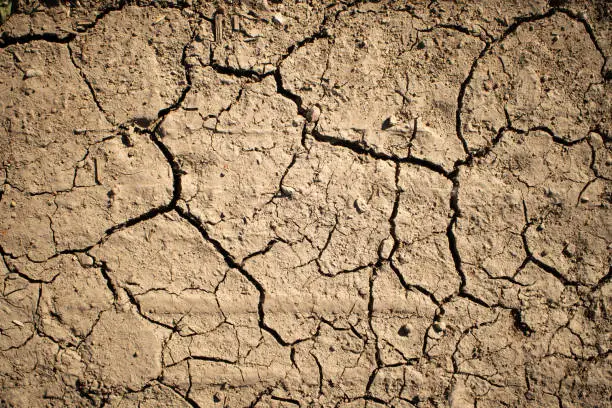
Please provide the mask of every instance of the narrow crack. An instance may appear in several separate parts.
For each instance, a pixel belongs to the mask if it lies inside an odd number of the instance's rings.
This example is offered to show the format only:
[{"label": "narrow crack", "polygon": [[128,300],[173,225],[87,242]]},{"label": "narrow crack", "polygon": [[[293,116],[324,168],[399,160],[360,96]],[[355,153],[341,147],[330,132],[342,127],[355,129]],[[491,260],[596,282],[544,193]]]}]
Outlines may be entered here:
[{"label": "narrow crack", "polygon": [[103,19],[111,12],[116,11],[120,11],[130,3],[128,0],[119,0],[118,4],[112,4],[115,2],[111,2],[104,7],[96,16],[93,21],[89,23],[81,24],[77,27],[77,32],[84,33],[89,31],[96,27],[97,24]]},{"label": "narrow crack", "polygon": [[83,80],[87,87],[92,98],[98,109],[103,115],[109,124],[115,126],[117,125],[114,120],[110,115],[103,107],[91,82],[85,73],[76,61],[76,59],[71,44],[67,44],[67,47],[72,65],[73,65]]},{"label": "narrow crack", "polygon": [[259,327],[270,335],[282,346],[290,346],[291,344],[283,339],[281,335],[274,329],[265,323],[265,316],[264,305],[266,298],[266,291],[262,284],[258,281],[240,264],[232,256],[222,245],[219,241],[211,237],[203,223],[197,217],[177,206],[174,210],[180,217],[184,219],[197,229],[204,239],[211,244],[224,259],[228,266],[237,270],[256,288],[259,293],[258,314]]},{"label": "narrow crack", "polygon": [[56,33],[28,34],[16,37],[11,37],[8,32],[3,32],[0,36],[0,49],[6,48],[12,45],[27,44],[36,41],[44,41],[49,43],[62,44],[68,44],[76,38],[76,34],[72,33],[67,33],[63,35]]},{"label": "narrow crack", "polygon": [[456,134],[462,145],[464,152],[468,157],[468,161],[472,155],[466,139],[463,135],[462,114],[464,101],[467,88],[469,86],[480,60],[483,59],[491,47],[490,43],[487,42],[479,54],[474,60],[470,68],[470,70],[466,78],[461,84],[457,100],[457,106],[455,114],[455,120]]}]

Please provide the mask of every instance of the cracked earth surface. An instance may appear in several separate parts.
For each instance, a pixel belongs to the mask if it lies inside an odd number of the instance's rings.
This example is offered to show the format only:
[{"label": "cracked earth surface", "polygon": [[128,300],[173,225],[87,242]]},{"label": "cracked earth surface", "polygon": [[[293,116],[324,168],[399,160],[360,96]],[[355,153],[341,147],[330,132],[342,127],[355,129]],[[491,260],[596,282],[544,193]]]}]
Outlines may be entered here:
[{"label": "cracked earth surface", "polygon": [[612,398],[611,314],[612,194],[612,28],[610,3],[600,1],[255,1],[209,2],[86,1],[19,11],[0,26],[0,397],[1,407],[68,406],[165,407],[604,407]]}]

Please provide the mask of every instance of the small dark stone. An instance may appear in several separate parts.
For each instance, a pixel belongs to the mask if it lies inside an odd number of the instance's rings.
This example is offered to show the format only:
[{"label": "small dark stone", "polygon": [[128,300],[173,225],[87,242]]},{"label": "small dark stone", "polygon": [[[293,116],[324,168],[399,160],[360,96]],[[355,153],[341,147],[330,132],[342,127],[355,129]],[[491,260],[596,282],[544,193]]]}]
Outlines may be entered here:
[{"label": "small dark stone", "polygon": [[391,116],[389,117],[383,121],[381,128],[382,130],[386,130],[396,125],[397,125],[398,121],[396,117],[395,116]]},{"label": "small dark stone", "polygon": [[402,337],[408,337],[412,330],[412,328],[409,324],[405,324],[400,327],[398,331],[398,335]]},{"label": "small dark stone", "polygon": [[134,145],[134,143],[129,131],[122,131],[121,134],[121,141],[125,147],[133,147]]}]

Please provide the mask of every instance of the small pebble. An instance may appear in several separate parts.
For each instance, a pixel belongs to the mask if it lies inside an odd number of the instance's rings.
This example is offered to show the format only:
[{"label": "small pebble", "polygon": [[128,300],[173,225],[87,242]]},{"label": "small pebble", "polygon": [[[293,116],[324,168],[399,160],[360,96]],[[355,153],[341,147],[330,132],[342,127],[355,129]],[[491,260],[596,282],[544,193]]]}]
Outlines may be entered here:
[{"label": "small pebble", "polygon": [[82,253],[77,253],[77,257],[79,262],[82,266],[93,266],[94,264],[94,259],[90,256],[86,254]]},{"label": "small pebble", "polygon": [[405,324],[401,326],[398,331],[398,335],[402,337],[407,337],[413,330],[413,329],[412,325],[408,324]]},{"label": "small pebble", "polygon": [[280,189],[282,196],[289,198],[291,198],[293,197],[295,193],[295,189],[291,187],[283,186],[282,185]]},{"label": "small pebble", "polygon": [[576,247],[574,244],[568,243],[564,248],[562,252],[564,255],[571,258],[572,257],[576,254]]},{"label": "small pebble", "polygon": [[385,130],[397,125],[399,122],[397,118],[393,114],[386,119],[384,121],[382,125],[382,130]]},{"label": "small pebble", "polygon": [[435,332],[440,333],[446,330],[446,323],[442,321],[438,321],[433,324],[433,328]]},{"label": "small pebble", "polygon": [[272,17],[272,21],[276,24],[280,26],[281,26],[285,25],[285,19],[281,14],[277,14]]},{"label": "small pebble", "polygon": [[10,203],[10,207],[13,208],[17,207],[16,206],[16,202],[15,201],[11,201]]},{"label": "small pebble", "polygon": [[358,213],[362,214],[367,211],[367,208],[368,206],[364,199],[359,198],[354,201],[354,206]]},{"label": "small pebble", "polygon": [[21,321],[17,320],[12,320],[12,323],[17,326],[19,327],[23,327],[24,325]]},{"label": "small pebble", "polygon": [[42,76],[42,72],[40,70],[32,69],[27,69],[24,74],[24,79],[35,78],[33,77],[38,77]]},{"label": "small pebble", "polygon": [[309,109],[306,115],[306,119],[310,122],[316,122],[319,120],[321,113],[321,109],[317,106],[315,105]]}]

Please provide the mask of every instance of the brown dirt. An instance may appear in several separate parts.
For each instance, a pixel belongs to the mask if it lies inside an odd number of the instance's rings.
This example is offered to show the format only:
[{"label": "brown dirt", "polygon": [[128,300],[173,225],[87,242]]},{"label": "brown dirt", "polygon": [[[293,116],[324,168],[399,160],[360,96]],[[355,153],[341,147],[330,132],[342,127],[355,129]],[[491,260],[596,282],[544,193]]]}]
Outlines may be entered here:
[{"label": "brown dirt", "polygon": [[69,3],[14,1],[17,11],[0,28],[0,406],[223,407],[609,407],[612,397],[612,269],[612,62],[612,6],[605,1],[556,0],[552,1],[226,1],[222,14],[214,2],[77,1]]}]

